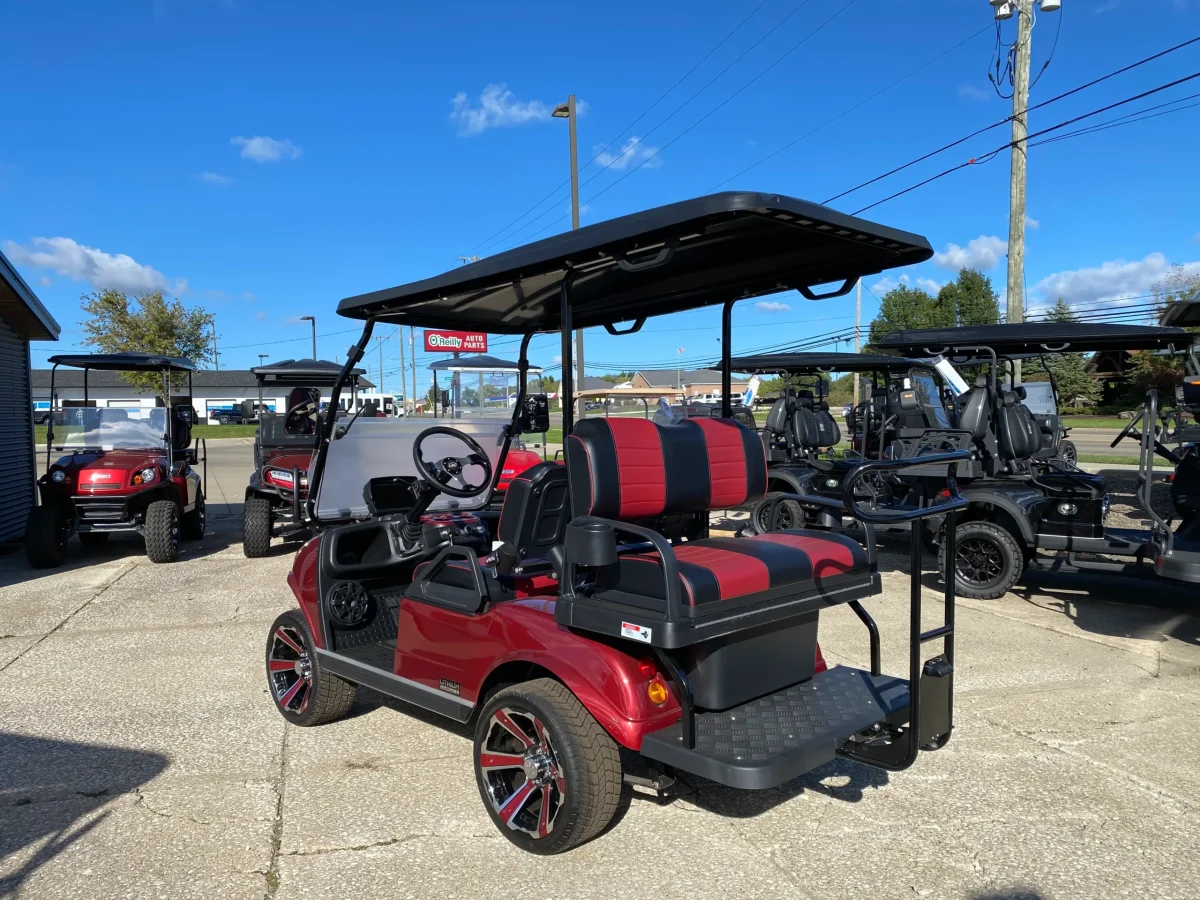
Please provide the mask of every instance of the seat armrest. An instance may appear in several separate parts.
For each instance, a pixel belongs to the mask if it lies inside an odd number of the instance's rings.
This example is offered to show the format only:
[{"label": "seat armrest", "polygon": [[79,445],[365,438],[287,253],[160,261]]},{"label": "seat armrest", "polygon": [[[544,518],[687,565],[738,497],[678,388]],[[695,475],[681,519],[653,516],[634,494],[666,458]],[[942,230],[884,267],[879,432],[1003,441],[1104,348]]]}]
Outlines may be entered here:
[{"label": "seat armrest", "polygon": [[[572,519],[570,525],[603,524],[612,527],[617,534],[631,535],[649,543],[660,556],[665,583],[665,592],[668,620],[679,620],[683,615],[683,607],[680,589],[679,567],[672,547],[662,535],[650,529],[614,520],[592,516],[581,516]],[[568,558],[563,563],[564,570],[561,582],[563,597],[569,601],[575,600],[575,579],[576,563]]]}]

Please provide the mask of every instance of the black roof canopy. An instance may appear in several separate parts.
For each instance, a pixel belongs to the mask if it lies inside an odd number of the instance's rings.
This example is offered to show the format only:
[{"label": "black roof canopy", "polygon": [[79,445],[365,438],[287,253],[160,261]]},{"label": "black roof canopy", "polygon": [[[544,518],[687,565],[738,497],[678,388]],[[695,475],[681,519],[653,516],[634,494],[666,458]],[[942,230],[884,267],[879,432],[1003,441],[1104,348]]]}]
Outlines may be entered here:
[{"label": "black roof canopy", "polygon": [[572,327],[581,328],[621,322],[793,289],[805,292],[817,285],[843,282],[841,294],[860,277],[930,259],[933,250],[923,237],[864,221],[810,202],[775,194],[726,192],[671,204],[598,223],[517,248],[428,279],[345,299],[338,306],[339,315],[363,319],[375,317],[387,322],[515,334],[560,329],[560,290],[569,270],[571,274]]},{"label": "black roof canopy", "polygon": [[[517,362],[504,360],[493,356],[479,354],[453,358],[448,358],[435,361],[429,365],[428,369],[436,371],[453,370],[476,370],[482,372],[519,372],[519,366]],[[529,366],[529,372],[541,372],[542,368],[535,366]]]},{"label": "black roof canopy", "polygon": [[754,373],[823,374],[830,372],[858,372],[906,369],[914,367],[929,368],[928,362],[909,359],[902,357],[870,354],[799,352],[736,357],[731,360],[732,371]]},{"label": "black roof canopy", "polygon": [[[267,383],[295,385],[331,386],[337,382],[342,365],[326,360],[302,359],[298,360],[286,360],[270,364],[253,367],[250,371],[260,383]],[[351,374],[355,379],[364,374],[364,369],[354,368]]]},{"label": "black roof canopy", "polygon": [[1032,322],[931,329],[903,330],[890,333],[878,343],[879,348],[913,356],[953,353],[954,348],[989,347],[999,356],[1019,357],[1056,352],[1096,352],[1108,350],[1185,349],[1198,337],[1181,328],[1101,323],[1047,322]]},{"label": "black roof canopy", "polygon": [[1164,326],[1192,327],[1200,325],[1200,296],[1191,299],[1174,302],[1167,307],[1160,318],[1160,324]]},{"label": "black roof canopy", "polygon": [[194,371],[197,367],[191,359],[138,352],[126,352],[110,354],[62,354],[51,356],[48,360],[49,364],[85,369],[117,371]]}]

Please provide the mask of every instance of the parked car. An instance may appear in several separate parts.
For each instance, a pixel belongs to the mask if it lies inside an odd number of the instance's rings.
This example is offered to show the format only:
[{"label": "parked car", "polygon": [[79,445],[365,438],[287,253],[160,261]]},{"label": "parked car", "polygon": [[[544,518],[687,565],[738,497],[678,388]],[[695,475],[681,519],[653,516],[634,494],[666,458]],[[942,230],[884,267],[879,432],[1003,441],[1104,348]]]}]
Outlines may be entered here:
[{"label": "parked car", "polygon": [[265,410],[269,412],[270,410],[267,406],[256,401],[246,400],[235,406],[212,409],[209,413],[209,418],[215,420],[217,424],[223,425],[234,424],[249,424],[258,422],[260,413]]},{"label": "parked car", "polygon": [[35,425],[48,425],[51,415],[51,410],[43,410],[33,409],[33,421]]}]

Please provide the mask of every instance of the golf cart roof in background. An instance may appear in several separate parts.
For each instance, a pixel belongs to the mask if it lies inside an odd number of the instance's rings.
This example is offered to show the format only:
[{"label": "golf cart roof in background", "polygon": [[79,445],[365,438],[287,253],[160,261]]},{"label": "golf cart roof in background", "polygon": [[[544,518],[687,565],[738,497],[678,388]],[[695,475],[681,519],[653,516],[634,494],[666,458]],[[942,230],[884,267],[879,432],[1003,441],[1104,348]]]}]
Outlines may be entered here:
[{"label": "golf cart roof in background", "polygon": [[1097,352],[1109,350],[1186,349],[1199,337],[1180,328],[1101,323],[1033,322],[899,331],[889,334],[878,343],[879,348],[913,356],[926,356],[953,353],[954,348],[988,347],[1001,357],[1011,355],[1014,359],[1033,354],[1064,352]]},{"label": "golf cart roof in background", "polygon": [[[923,237],[875,224],[808,202],[775,194],[726,192],[675,203],[604,221],[504,252],[431,278],[342,300],[337,313],[360,320],[375,317],[384,322],[514,334],[560,330],[561,289],[568,276],[573,328],[602,326],[794,289],[814,299],[845,294],[858,278],[930,259],[933,250]],[[833,294],[813,292],[815,285],[840,284]]]},{"label": "golf cart roof in background", "polygon": [[[438,360],[430,364],[428,368],[435,371],[470,371],[502,373],[519,373],[519,366],[517,362],[503,360],[496,357],[481,354],[476,355]],[[530,365],[528,371],[538,373],[542,372],[541,367]]]},{"label": "golf cart roof in background", "polygon": [[1200,326],[1200,294],[1196,297],[1172,303],[1165,310],[1160,318],[1160,325],[1165,326],[1190,327]]},{"label": "golf cart roof in background", "polygon": [[731,369],[737,372],[758,373],[823,374],[831,372],[862,372],[866,371],[906,369],[914,367],[930,368],[930,363],[896,356],[846,353],[816,353],[798,352],[735,357],[731,361]]},{"label": "golf cart roof in background", "polygon": [[[336,383],[342,365],[326,360],[302,359],[298,360],[286,360],[275,363],[253,367],[250,370],[260,383],[267,383],[306,386],[330,386]],[[356,379],[365,373],[364,369],[356,368],[351,373]]]},{"label": "golf cart roof in background", "polygon": [[118,371],[194,371],[197,367],[192,360],[181,357],[174,357],[138,352],[127,352],[110,354],[61,354],[49,357],[48,362],[55,366],[65,366],[83,369]]}]

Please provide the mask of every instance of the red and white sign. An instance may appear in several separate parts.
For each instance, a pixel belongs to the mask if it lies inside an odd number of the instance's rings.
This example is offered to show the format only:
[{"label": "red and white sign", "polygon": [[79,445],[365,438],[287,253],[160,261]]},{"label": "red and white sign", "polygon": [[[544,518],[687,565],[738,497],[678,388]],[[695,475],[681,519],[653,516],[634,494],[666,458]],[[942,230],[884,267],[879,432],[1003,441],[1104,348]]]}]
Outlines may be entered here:
[{"label": "red and white sign", "polygon": [[431,352],[474,352],[485,353],[487,349],[487,334],[478,332],[443,331],[425,330],[425,350]]}]

